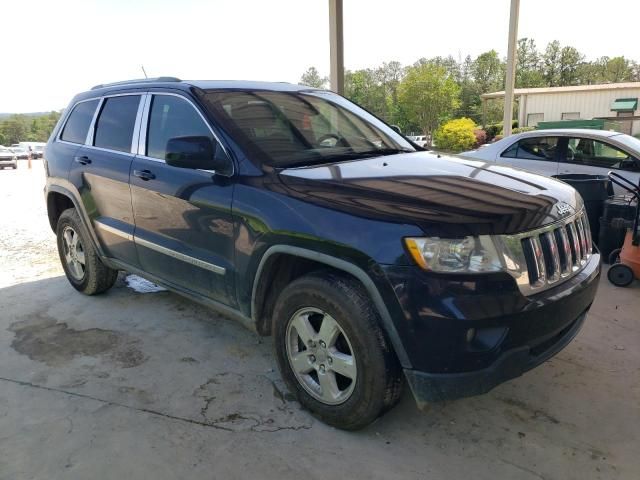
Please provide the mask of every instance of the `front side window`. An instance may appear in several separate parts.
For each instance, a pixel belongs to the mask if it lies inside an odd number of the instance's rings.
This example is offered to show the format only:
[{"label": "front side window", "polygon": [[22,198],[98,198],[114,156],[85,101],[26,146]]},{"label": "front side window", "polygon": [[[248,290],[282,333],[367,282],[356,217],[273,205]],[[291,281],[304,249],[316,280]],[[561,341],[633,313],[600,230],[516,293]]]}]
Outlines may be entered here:
[{"label": "front side window", "polygon": [[566,162],[604,168],[614,168],[636,170],[638,167],[637,161],[624,151],[610,144],[597,140],[586,138],[569,138],[567,148]]},{"label": "front side window", "polygon": [[558,141],[558,137],[534,137],[520,140],[503,152],[502,157],[511,158],[515,158],[532,160],[555,161]]},{"label": "front side window", "polygon": [[405,139],[372,115],[336,94],[324,91],[253,91],[209,90],[203,96],[203,101],[218,123],[259,161],[277,167],[299,166],[395,153],[401,151],[414,152],[414,148]]},{"label": "front side window", "polygon": [[64,141],[80,144],[84,144],[86,140],[89,128],[99,101],[98,99],[79,103],[74,107],[64,127],[60,138]]},{"label": "front side window", "polygon": [[94,140],[94,146],[107,149],[125,152],[131,152],[133,134],[140,97],[139,95],[129,95],[125,96],[110,97],[105,99],[101,112],[96,123],[96,128]]},{"label": "front side window", "polygon": [[216,141],[210,130],[198,113],[187,101],[173,95],[154,95],[151,106],[147,132],[147,144],[146,155],[150,157],[165,160],[167,151],[167,143],[171,138],[190,136],[208,137],[216,145]]}]

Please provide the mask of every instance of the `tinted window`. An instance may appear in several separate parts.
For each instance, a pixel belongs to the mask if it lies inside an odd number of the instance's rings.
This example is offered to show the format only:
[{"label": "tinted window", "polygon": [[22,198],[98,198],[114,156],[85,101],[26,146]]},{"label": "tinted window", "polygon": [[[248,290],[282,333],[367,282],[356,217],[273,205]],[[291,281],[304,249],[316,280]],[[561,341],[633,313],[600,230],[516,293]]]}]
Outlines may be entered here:
[{"label": "tinted window", "polygon": [[638,170],[638,163],[629,154],[608,143],[586,138],[570,138],[568,142],[566,160],[567,163],[581,164],[597,167],[608,168],[617,168],[631,170]]},{"label": "tinted window", "polygon": [[515,158],[534,160],[539,160],[554,161],[558,142],[558,137],[535,137],[520,140],[503,152],[502,157]]},{"label": "tinted window", "polygon": [[97,100],[93,100],[91,101],[83,102],[76,105],[69,117],[63,130],[61,137],[62,140],[74,143],[84,144],[86,139],[90,124],[99,101]]},{"label": "tinted window", "polygon": [[344,160],[381,154],[391,154],[400,151],[415,151],[411,144],[382,122],[342,97],[326,91],[218,91],[212,90],[203,95],[203,99],[210,112],[221,126],[231,134],[255,158],[272,165],[283,167]]},{"label": "tinted window", "polygon": [[96,126],[94,145],[98,147],[126,152],[130,152],[132,143],[133,133],[140,97],[136,95],[134,96],[123,96],[108,98],[105,101],[97,121]]},{"label": "tinted window", "polygon": [[158,95],[153,97],[149,119],[147,135],[147,156],[164,160],[166,156],[166,149],[168,140],[175,137],[194,136],[204,136],[209,138],[217,145],[211,131],[195,109],[187,101],[175,96]]}]

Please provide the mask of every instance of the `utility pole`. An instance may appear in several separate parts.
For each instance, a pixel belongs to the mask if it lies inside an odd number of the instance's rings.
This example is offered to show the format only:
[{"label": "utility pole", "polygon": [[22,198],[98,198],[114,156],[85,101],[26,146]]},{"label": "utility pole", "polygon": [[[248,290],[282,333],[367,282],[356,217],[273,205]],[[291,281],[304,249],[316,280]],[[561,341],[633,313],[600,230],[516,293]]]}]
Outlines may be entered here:
[{"label": "utility pole", "polygon": [[512,130],[511,126],[512,122],[514,97],[515,77],[515,60],[517,44],[517,37],[520,0],[511,0],[507,59],[504,104],[503,129],[503,134],[505,137],[510,135]]},{"label": "utility pole", "polygon": [[343,0],[329,0],[330,45],[330,86],[333,91],[339,94],[344,94],[344,64],[343,41]]}]

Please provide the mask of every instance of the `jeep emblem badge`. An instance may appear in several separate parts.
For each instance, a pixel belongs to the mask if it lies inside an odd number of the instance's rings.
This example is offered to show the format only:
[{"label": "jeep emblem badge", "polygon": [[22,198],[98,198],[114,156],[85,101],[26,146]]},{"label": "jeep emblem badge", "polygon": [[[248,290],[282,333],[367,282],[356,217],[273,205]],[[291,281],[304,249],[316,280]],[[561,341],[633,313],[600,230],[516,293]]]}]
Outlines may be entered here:
[{"label": "jeep emblem badge", "polygon": [[559,215],[563,216],[564,215],[571,213],[572,209],[572,207],[568,204],[564,202],[560,202],[556,204],[556,207]]}]

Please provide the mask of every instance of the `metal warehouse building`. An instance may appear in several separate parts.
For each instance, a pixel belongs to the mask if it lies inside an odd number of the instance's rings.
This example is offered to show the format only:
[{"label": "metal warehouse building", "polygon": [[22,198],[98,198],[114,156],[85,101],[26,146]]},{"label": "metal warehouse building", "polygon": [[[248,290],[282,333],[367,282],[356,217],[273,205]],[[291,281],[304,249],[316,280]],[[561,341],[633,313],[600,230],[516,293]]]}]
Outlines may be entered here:
[{"label": "metal warehouse building", "polygon": [[[640,134],[640,115],[638,111],[638,99],[640,95],[640,81],[631,83],[620,83],[559,87],[535,88],[527,88],[515,89],[515,97],[518,102],[518,120],[520,126],[535,126],[540,122],[566,120],[589,119],[601,119],[619,122],[619,131],[635,135]],[[493,99],[504,98],[504,91],[480,95],[485,108],[486,102]]]}]

